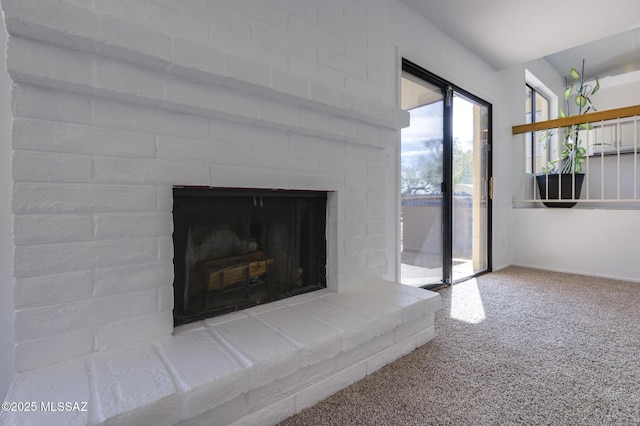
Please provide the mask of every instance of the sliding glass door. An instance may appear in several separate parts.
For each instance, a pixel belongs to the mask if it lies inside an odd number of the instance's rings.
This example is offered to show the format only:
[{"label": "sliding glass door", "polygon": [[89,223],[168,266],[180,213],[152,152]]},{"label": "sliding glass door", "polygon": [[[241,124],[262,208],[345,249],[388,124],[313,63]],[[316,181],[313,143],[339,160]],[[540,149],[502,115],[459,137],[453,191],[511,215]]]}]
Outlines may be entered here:
[{"label": "sliding glass door", "polygon": [[409,285],[422,286],[442,282],[444,258],[443,235],[443,205],[444,114],[445,94],[440,87],[407,73],[403,73],[402,84],[402,108],[410,111],[410,126],[402,130],[401,147],[401,282]]},{"label": "sliding glass door", "polygon": [[489,107],[454,90],[452,112],[453,116],[452,133],[453,156],[452,161],[452,265],[452,280],[455,282],[488,270],[488,242],[490,189],[489,162]]},{"label": "sliding glass door", "polygon": [[490,270],[490,123],[490,105],[407,61],[403,61],[402,92],[402,107],[411,113],[410,126],[402,131],[401,156],[401,283],[422,287],[451,283]]}]

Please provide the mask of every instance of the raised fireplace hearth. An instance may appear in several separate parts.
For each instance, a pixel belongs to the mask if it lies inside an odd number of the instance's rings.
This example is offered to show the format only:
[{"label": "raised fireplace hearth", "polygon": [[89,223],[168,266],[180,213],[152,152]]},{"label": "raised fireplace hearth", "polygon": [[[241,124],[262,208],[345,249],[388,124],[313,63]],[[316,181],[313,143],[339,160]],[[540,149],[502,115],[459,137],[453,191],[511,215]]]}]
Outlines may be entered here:
[{"label": "raised fireplace hearth", "polygon": [[174,222],[174,324],[178,325],[243,309],[326,287],[326,193],[317,191],[270,190],[188,187],[173,188],[174,202],[173,216]]}]

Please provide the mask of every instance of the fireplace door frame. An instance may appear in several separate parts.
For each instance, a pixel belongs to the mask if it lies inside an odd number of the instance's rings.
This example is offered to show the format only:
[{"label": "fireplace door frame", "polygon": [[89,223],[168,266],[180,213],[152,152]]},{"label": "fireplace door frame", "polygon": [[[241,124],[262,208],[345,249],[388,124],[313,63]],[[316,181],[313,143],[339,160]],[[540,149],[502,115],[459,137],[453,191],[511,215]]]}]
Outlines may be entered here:
[{"label": "fireplace door frame", "polygon": [[[173,208],[174,230],[173,236],[174,252],[174,326],[176,326],[296,295],[327,287],[327,205],[328,193],[323,191],[204,187],[173,187]],[[293,288],[292,282],[282,284],[275,273],[272,277],[270,259],[262,259],[264,280],[268,281],[269,297],[261,296],[259,302],[250,298],[249,266],[241,279],[246,285],[246,300],[230,306],[220,307],[207,306],[207,298],[224,294],[227,289],[222,281],[214,282],[216,289],[206,291],[204,281],[201,287],[193,286],[193,280],[189,279],[188,273],[194,273],[188,259],[189,233],[199,226],[215,226],[198,210],[204,206],[210,207],[217,205],[219,216],[226,217],[225,223],[247,224],[241,228],[248,232],[243,237],[249,237],[248,227],[267,223],[267,216],[293,215],[299,217],[299,209],[307,207],[310,211],[305,217],[309,224],[301,224],[299,219],[294,220],[296,228],[290,232],[297,235],[290,237],[294,247],[302,237],[311,248],[304,247],[299,251],[297,245],[293,251],[304,258],[300,261],[287,258],[288,263],[294,262],[305,269],[303,280],[311,280]],[[202,306],[194,312],[193,303],[187,303],[187,295],[195,296],[196,292],[201,292]],[[275,211],[276,206],[286,206],[297,213]],[[252,262],[248,253],[257,253],[246,250],[238,257],[247,257],[247,262]],[[237,217],[230,218],[234,208],[238,211]],[[220,277],[213,280],[224,280],[222,273]],[[275,291],[271,291],[275,287],[281,287]],[[281,252],[279,259],[283,257]]]}]

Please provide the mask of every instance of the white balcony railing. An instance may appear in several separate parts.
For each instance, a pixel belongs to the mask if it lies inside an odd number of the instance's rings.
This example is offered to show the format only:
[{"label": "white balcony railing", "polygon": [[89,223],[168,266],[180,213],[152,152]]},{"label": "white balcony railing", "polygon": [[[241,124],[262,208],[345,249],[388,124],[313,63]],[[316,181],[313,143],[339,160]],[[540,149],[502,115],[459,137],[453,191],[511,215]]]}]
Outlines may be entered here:
[{"label": "white balcony railing", "polygon": [[[544,203],[551,207],[565,203],[573,203],[588,206],[611,206],[637,208],[640,204],[640,105],[523,125],[513,126],[512,131],[519,151],[521,177],[520,186],[514,199],[515,206],[525,206],[534,203]],[[569,168],[568,172],[558,178],[554,176],[553,165],[559,169],[572,158],[576,158],[579,166]],[[572,149],[564,149],[568,140]],[[582,180],[582,188],[575,184]]]}]

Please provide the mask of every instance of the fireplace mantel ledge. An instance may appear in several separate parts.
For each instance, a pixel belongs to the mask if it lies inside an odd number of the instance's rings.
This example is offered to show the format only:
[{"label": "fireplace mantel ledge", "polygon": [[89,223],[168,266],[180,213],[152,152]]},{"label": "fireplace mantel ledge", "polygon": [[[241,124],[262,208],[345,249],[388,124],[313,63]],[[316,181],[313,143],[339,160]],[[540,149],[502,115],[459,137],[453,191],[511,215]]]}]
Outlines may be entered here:
[{"label": "fireplace mantel ledge", "polygon": [[[31,372],[19,374],[13,382],[6,401],[35,402],[37,410],[29,412],[4,412],[0,414],[0,424],[147,424],[170,425],[186,420],[185,424],[225,424],[235,422],[240,424],[275,423],[349,385],[434,338],[434,312],[442,306],[438,293],[379,280],[349,291],[338,293],[328,290],[314,292],[181,327],[171,337]],[[79,402],[77,407],[88,411],[44,411],[43,407],[57,407],[58,402]]]},{"label": "fireplace mantel ledge", "polygon": [[[291,130],[309,134],[318,134],[335,139],[370,143],[372,132],[362,128],[365,124],[378,129],[395,130],[408,126],[410,117],[407,111],[280,69],[271,68],[267,64],[230,54],[185,40],[169,37],[159,32],[59,0],[4,0],[3,5],[7,30],[10,36],[7,53],[7,68],[14,81],[175,110],[253,122],[269,126],[289,126]],[[298,122],[291,122],[291,113],[279,114],[283,109],[300,108]],[[101,72],[100,67],[107,67],[109,72]],[[254,101],[257,95],[261,102]]]}]

